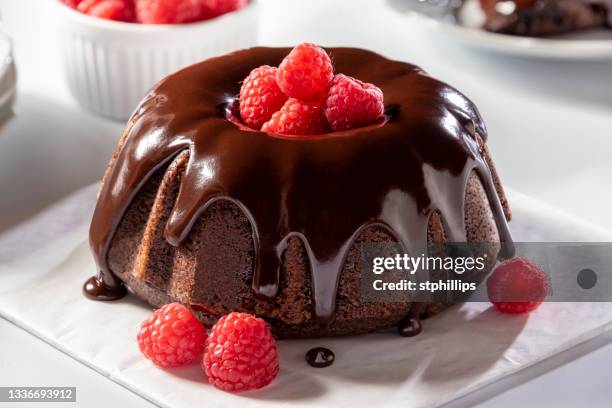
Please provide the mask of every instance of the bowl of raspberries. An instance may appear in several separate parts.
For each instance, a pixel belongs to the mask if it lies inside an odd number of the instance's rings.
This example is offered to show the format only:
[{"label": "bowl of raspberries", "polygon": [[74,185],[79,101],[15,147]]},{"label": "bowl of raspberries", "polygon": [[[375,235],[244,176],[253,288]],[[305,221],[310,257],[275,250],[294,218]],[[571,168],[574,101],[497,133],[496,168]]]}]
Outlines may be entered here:
[{"label": "bowl of raspberries", "polygon": [[57,24],[62,60],[69,88],[80,105],[99,115],[122,121],[129,118],[133,109],[153,85],[170,73],[193,63],[238,49],[250,47],[257,44],[258,5],[257,0],[49,0]]}]

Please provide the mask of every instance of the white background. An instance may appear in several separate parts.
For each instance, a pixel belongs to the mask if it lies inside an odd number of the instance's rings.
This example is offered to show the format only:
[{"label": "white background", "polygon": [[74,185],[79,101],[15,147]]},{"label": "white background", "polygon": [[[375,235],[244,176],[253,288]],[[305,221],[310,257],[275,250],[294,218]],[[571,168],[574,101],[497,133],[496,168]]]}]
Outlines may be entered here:
[{"label": "white background", "polygon": [[[487,123],[490,135],[490,146],[503,181],[507,185],[587,219],[600,226],[612,229],[611,201],[612,197],[612,62],[568,62],[510,58],[461,48],[447,39],[433,37],[409,19],[394,12],[384,0],[266,0],[262,17],[261,43],[267,45],[289,45],[308,40],[325,45],[345,45],[369,48],[391,57],[410,61],[459,88],[477,104]],[[88,115],[69,95],[62,76],[59,54],[53,36],[53,24],[40,9],[47,0],[0,0],[4,29],[14,38],[19,81],[16,117],[0,129],[0,233],[42,209],[71,191],[99,179],[124,125]],[[0,319],[0,385],[77,385],[80,406],[95,407],[112,405],[144,407],[150,404],[5,321]],[[492,396],[483,406],[609,406],[611,377],[612,347],[602,340],[585,348],[605,347],[572,362],[577,353],[570,353],[563,359],[569,363],[498,396],[494,388],[461,402],[464,406]],[[531,370],[534,377],[552,367],[543,365]]]}]

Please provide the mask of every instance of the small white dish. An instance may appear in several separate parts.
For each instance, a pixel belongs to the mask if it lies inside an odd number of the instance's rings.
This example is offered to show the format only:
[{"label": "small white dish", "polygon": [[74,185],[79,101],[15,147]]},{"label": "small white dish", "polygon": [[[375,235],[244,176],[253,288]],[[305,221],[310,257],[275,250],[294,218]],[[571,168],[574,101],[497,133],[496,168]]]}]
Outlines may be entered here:
[{"label": "small white dish", "polygon": [[[427,0],[389,0],[390,5],[405,14],[414,17],[414,21],[426,28],[435,31],[446,39],[469,47],[517,56],[550,59],[577,60],[599,60],[612,59],[612,29],[592,30],[548,38],[534,38],[513,36],[488,32],[480,28],[483,17],[477,0],[455,1],[462,5],[456,8],[440,6],[436,11],[427,5]],[[441,0],[437,2],[451,4],[454,0]]]},{"label": "small white dish", "polygon": [[151,25],[117,22],[95,18],[76,11],[64,5],[58,0],[47,0],[57,23],[63,63],[69,87],[79,103],[92,112],[118,120],[127,120],[151,87],[167,75],[179,69],[205,59],[252,46],[257,44],[258,1],[253,0],[243,9],[209,20],[187,24],[165,25]]},{"label": "small white dish", "polygon": [[15,66],[12,54],[12,44],[10,39],[4,34],[0,32],[0,124],[12,114],[12,107],[16,93],[16,87],[17,79]]}]

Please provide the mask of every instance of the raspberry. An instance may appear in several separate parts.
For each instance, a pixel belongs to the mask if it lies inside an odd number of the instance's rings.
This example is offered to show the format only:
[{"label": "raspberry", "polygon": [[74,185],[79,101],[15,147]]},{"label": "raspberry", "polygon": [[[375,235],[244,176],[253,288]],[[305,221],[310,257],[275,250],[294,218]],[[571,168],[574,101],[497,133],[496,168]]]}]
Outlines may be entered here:
[{"label": "raspberry", "polygon": [[99,18],[118,21],[129,22],[134,21],[135,15],[134,6],[132,0],[79,0],[76,7],[78,11]]},{"label": "raspberry", "polygon": [[261,319],[245,313],[233,312],[222,317],[212,328],[203,361],[203,365],[209,382],[218,388],[227,391],[242,391],[260,388],[268,384],[277,376],[279,369],[279,364],[276,344],[265,321]]},{"label": "raspberry", "polygon": [[289,99],[278,112],[274,113],[269,121],[262,126],[261,131],[275,134],[290,135],[311,135],[327,133],[329,128],[322,108],[316,105],[303,102],[293,99]]},{"label": "raspberry", "polygon": [[238,10],[244,7],[248,4],[249,0],[201,0],[203,4],[204,10],[204,14],[205,18],[211,18],[215,17],[234,11]]},{"label": "raspberry", "polygon": [[203,12],[204,8],[201,0],[135,0],[136,8],[136,17],[139,22],[147,24],[170,24],[194,22],[204,18]]},{"label": "raspberry", "polygon": [[79,4],[82,0],[61,0],[64,4],[71,8],[76,9]]},{"label": "raspberry", "polygon": [[187,308],[177,303],[168,304],[157,310],[146,320],[142,323],[137,339],[140,350],[145,357],[161,367],[176,367],[196,361],[202,355],[207,334],[205,328]]},{"label": "raspberry", "polygon": [[548,286],[547,275],[541,270],[539,266],[528,260],[523,258],[515,258],[501,263],[487,280],[487,291],[490,300],[500,312],[511,314],[517,314],[526,313],[535,310],[542,302],[547,295],[548,291]]},{"label": "raspberry", "polygon": [[135,20],[135,12],[133,4],[129,1],[121,0],[105,0],[90,9],[89,14],[95,17],[117,21],[132,22]]},{"label": "raspberry", "polygon": [[280,89],[276,81],[276,76],[277,68],[268,66],[262,66],[251,71],[251,72],[244,81],[240,91],[240,115],[243,123],[248,126],[254,129],[259,130],[263,124],[271,118],[273,113],[281,109],[288,98]]},{"label": "raspberry", "polygon": [[365,126],[371,124],[384,113],[383,92],[374,85],[362,82],[351,77],[340,74],[334,77],[329,90],[325,104],[325,114],[332,130],[338,131]]},{"label": "raspberry", "polygon": [[304,43],[297,46],[284,58],[279,67],[277,74],[277,81],[282,91],[290,97],[305,101],[322,100],[325,96],[328,90],[329,84],[333,77],[333,67],[330,59],[327,53],[323,49],[312,43]]},{"label": "raspberry", "polygon": [[77,2],[76,6],[77,10],[83,13],[88,13],[91,8],[102,1],[103,0],[81,0]]}]

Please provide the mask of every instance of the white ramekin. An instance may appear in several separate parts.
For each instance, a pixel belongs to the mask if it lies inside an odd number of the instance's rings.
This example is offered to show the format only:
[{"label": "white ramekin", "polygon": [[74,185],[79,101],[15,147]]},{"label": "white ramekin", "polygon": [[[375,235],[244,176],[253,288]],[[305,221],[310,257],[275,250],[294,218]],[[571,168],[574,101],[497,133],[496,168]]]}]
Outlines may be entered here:
[{"label": "white ramekin", "polygon": [[119,120],[126,120],[151,87],[166,75],[183,67],[208,58],[255,45],[257,41],[258,11],[258,1],[252,1],[243,9],[206,21],[180,25],[148,25],[117,22],[99,19],[85,15],[67,7],[58,0],[48,0],[56,18],[64,68],[69,86],[77,101],[86,108],[103,116]]}]

